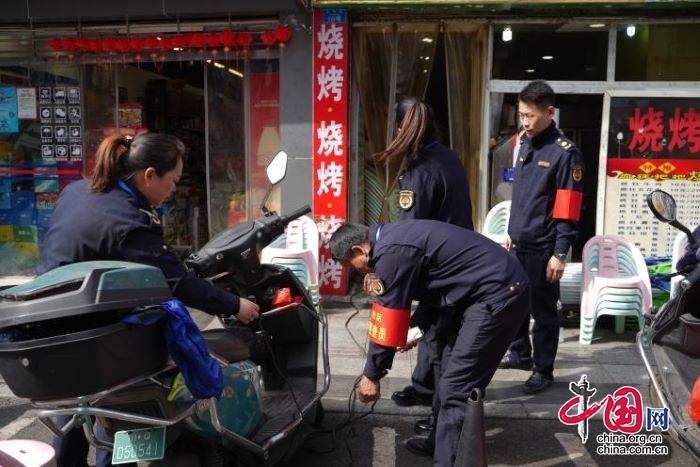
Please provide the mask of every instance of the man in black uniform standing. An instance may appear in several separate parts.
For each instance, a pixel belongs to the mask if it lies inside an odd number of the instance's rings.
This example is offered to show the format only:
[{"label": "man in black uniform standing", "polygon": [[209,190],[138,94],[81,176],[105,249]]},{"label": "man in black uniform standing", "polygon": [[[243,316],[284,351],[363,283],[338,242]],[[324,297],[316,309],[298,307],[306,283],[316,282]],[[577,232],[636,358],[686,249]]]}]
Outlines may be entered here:
[{"label": "man in black uniform standing", "polygon": [[380,224],[369,227],[357,224],[344,224],[330,237],[331,256],[344,265],[365,273],[373,273],[368,287],[377,297],[370,314],[368,357],[358,387],[358,396],[363,403],[380,398],[380,380],[391,367],[396,349],[405,345],[409,326],[411,302],[427,296],[440,296],[442,307],[430,309],[437,314],[435,327],[453,330],[446,340],[441,362],[437,368],[434,413],[436,428],[424,442],[426,447],[422,452],[434,451],[434,466],[453,466],[464,417],[466,402],[472,389],[484,390],[489,383],[512,337],[525,316],[529,293],[527,275],[516,259],[499,245],[474,232],[453,225],[431,220],[407,220],[385,225]]},{"label": "man in black uniform standing", "polygon": [[515,254],[527,272],[532,288],[530,313],[535,320],[530,344],[528,314],[498,367],[534,370],[522,388],[526,394],[535,394],[547,389],[553,382],[554,362],[558,346],[560,324],[559,295],[559,282],[563,274],[568,251],[578,232],[577,227],[582,201],[583,158],[577,147],[558,130],[553,119],[555,111],[555,93],[545,81],[535,80],[525,86],[518,96],[519,117],[525,131],[516,163],[510,217],[505,246]]}]

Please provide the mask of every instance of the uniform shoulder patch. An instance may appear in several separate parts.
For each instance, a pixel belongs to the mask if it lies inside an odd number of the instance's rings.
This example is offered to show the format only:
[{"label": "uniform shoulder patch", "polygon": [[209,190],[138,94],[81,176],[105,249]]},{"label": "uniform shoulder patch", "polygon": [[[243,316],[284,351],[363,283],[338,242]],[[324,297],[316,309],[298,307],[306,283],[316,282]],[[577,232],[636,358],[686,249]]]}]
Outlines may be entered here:
[{"label": "uniform shoulder patch", "polygon": [[573,148],[573,143],[567,139],[561,138],[556,139],[556,143],[562,147],[567,151]]},{"label": "uniform shoulder patch", "polygon": [[400,190],[398,199],[399,207],[404,210],[410,209],[414,204],[414,192],[411,190]]},{"label": "uniform shoulder patch", "polygon": [[572,171],[572,177],[575,182],[579,182],[582,180],[583,176],[583,168],[582,166],[577,164],[573,166]]},{"label": "uniform shoulder patch", "polygon": [[367,294],[371,296],[381,296],[384,292],[384,285],[379,277],[372,273],[367,273],[364,278],[364,289]]}]

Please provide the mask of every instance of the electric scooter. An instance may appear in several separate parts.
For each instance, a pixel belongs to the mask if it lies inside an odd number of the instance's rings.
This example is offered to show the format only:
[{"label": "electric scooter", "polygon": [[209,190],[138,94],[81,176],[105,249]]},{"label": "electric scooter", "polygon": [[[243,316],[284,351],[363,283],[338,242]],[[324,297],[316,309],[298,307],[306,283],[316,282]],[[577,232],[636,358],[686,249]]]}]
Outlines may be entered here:
[{"label": "electric scooter", "polygon": [[[684,276],[680,284],[680,292],[647,318],[647,323],[637,336],[638,349],[643,360],[651,382],[650,393],[652,400],[652,406],[668,408],[668,431],[674,439],[700,462],[700,425],[690,417],[688,407],[691,392],[700,374],[700,261],[688,271],[680,271]],[[688,240],[688,251],[697,252],[699,247],[690,230],[677,220],[676,203],[672,196],[660,190],[655,190],[647,196],[647,204],[656,218],[684,232]]]},{"label": "electric scooter", "polygon": [[[306,435],[323,417],[322,397],[330,383],[326,318],[300,278],[284,265],[260,263],[261,250],[284,232],[288,224],[311,210],[307,205],[284,217],[269,210],[266,205],[272,189],[285,176],[287,155],[280,151],[266,169],[271,185],[262,203],[263,217],[223,230],[184,262],[188,267],[218,286],[259,303],[260,318],[247,326],[232,318],[221,319],[221,327],[201,332],[209,354],[222,368],[225,388],[218,397],[196,399],[170,355],[164,336],[164,302],[171,300],[170,290],[160,270],[146,265],[114,261],[92,261],[59,267],[23,285],[0,291],[0,372],[14,395],[29,399],[39,420],[59,437],[81,425],[91,445],[112,451],[112,463],[149,462],[155,465],[219,466],[272,465],[291,457]],[[94,432],[98,423],[114,436],[114,442],[98,439]],[[70,422],[60,427],[55,417],[69,415]],[[321,348],[322,382],[318,382],[318,354]]]}]

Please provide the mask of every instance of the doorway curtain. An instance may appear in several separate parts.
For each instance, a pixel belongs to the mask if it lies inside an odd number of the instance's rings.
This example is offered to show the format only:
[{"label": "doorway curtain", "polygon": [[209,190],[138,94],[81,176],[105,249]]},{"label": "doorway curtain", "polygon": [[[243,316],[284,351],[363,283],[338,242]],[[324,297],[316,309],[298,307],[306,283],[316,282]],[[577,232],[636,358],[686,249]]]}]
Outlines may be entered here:
[{"label": "doorway curtain", "polygon": [[484,83],[483,70],[486,54],[487,26],[470,23],[391,23],[353,26],[352,35],[352,64],[358,91],[360,112],[358,177],[364,189],[364,199],[357,200],[364,203],[364,223],[389,222],[398,219],[396,196],[399,176],[399,164],[379,164],[373,156],[384,149],[394,135],[395,105],[402,96],[415,96],[424,99],[431,75],[439,35],[443,34],[445,47],[450,140],[453,148],[460,156],[468,176],[476,226],[479,215],[478,210],[479,138],[482,91]]}]

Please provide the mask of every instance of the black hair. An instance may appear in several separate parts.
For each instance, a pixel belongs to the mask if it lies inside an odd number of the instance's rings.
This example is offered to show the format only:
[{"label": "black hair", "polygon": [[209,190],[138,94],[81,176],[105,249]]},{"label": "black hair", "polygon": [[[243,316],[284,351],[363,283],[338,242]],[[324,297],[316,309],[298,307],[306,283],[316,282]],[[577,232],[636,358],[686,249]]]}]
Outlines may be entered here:
[{"label": "black hair", "polygon": [[91,184],[91,190],[99,192],[104,191],[115,186],[120,179],[127,179],[140,170],[144,170],[150,167],[154,168],[159,178],[176,167],[179,160],[184,160],[185,154],[185,147],[182,141],[174,136],[156,133],[144,133],[132,139],[117,135],[109,136],[102,141],[95,154],[97,161]]},{"label": "black hair", "polygon": [[391,161],[402,157],[405,168],[415,159],[424,140],[439,139],[439,131],[436,124],[432,108],[421,100],[415,97],[403,97],[396,106],[395,117],[395,126],[401,129],[386,148],[375,156],[380,162]]},{"label": "black hair", "polygon": [[367,226],[361,224],[351,223],[347,223],[340,226],[332,235],[329,243],[331,256],[334,260],[339,261],[350,259],[352,256],[352,246],[368,242],[368,234],[369,230]]},{"label": "black hair", "polygon": [[555,106],[555,94],[551,86],[545,80],[534,80],[527,84],[520,92],[518,96],[519,101],[529,104],[533,104],[540,109],[544,109],[550,106]]}]

